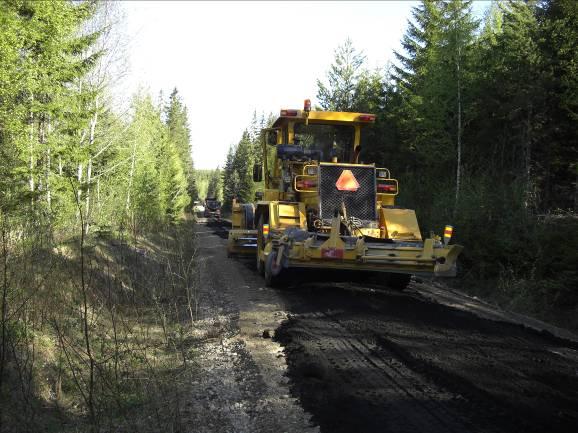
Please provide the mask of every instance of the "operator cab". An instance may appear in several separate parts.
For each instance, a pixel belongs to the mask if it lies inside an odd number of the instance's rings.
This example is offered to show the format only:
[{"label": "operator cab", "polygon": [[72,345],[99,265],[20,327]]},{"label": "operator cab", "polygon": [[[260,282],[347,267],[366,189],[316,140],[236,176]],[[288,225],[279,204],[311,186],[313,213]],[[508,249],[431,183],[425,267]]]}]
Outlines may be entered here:
[{"label": "operator cab", "polygon": [[308,151],[317,156],[319,162],[333,162],[336,158],[338,162],[351,162],[352,157],[355,131],[353,126],[349,125],[333,125],[296,123],[294,127],[294,141],[296,146],[302,146],[305,151]]},{"label": "operator cab", "polygon": [[[363,113],[319,111],[310,111],[310,101],[306,99],[304,110],[283,109],[271,128],[265,130],[263,169],[265,184],[265,195],[270,200],[297,200],[296,193],[305,193],[313,191],[299,191],[295,181],[300,175],[312,174],[321,163],[358,164],[362,127],[373,124],[375,120],[375,115]],[[259,183],[260,179],[261,167],[255,169],[257,176],[253,179]]]}]

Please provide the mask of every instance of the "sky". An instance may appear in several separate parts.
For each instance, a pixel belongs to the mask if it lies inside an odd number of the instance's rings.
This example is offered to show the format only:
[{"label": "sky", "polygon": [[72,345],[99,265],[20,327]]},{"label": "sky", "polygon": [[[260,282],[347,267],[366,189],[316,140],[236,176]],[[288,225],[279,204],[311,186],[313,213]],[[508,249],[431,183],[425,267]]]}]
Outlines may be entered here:
[{"label": "sky", "polygon": [[[355,48],[366,54],[366,66],[371,69],[381,67],[393,60],[393,51],[398,49],[415,1],[374,1],[224,2],[177,1],[173,2],[130,1],[122,4],[125,14],[128,37],[129,69],[123,89],[127,97],[139,88],[146,88],[155,96],[162,92],[167,97],[176,86],[188,110],[195,169],[212,169],[223,165],[229,146],[238,143],[245,128],[249,126],[254,112],[278,114],[281,108],[302,108],[304,98],[316,103],[317,79],[324,79],[334,56],[334,49],[349,37]],[[489,2],[474,3],[474,12],[480,16]]]}]

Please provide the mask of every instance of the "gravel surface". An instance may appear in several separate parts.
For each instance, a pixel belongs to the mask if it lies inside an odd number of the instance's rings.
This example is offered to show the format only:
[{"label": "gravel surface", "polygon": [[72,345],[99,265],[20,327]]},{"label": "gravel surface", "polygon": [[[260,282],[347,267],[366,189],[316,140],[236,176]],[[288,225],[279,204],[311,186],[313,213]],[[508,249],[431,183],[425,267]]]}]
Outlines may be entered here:
[{"label": "gravel surface", "polygon": [[288,275],[286,288],[269,290],[254,269],[253,260],[226,259],[226,230],[219,224],[198,224],[197,231],[202,278],[206,283],[200,296],[209,337],[199,351],[199,374],[194,386],[194,398],[188,408],[196,432],[444,432],[578,432],[578,347],[573,335],[517,315],[511,315],[475,299],[430,283],[413,283],[406,292],[400,293],[384,288],[377,278],[363,279],[350,273],[299,272]]},{"label": "gravel surface", "polygon": [[212,226],[203,221],[197,225],[198,260],[201,285],[199,293],[202,319],[196,324],[200,332],[204,334],[203,343],[198,347],[196,375],[191,388],[191,398],[185,405],[184,416],[187,421],[181,424],[191,426],[187,431],[199,433],[248,433],[261,432],[312,433],[320,431],[310,423],[311,416],[304,412],[296,398],[290,395],[289,380],[286,374],[287,365],[280,344],[272,340],[273,332],[287,317],[283,302],[272,292],[264,288],[264,281],[243,262],[227,259],[224,235],[219,225]]}]

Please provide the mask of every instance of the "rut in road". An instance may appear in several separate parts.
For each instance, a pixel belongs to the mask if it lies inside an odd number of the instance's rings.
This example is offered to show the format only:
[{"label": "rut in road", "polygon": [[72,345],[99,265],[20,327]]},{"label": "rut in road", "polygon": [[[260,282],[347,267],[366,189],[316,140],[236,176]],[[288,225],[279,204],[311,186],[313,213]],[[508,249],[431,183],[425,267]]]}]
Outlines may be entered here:
[{"label": "rut in road", "polygon": [[[470,313],[435,303],[411,289],[404,293],[385,290],[373,279],[361,284],[361,275],[316,272],[288,272],[284,289],[267,289],[270,294],[282,298],[290,317],[275,331],[275,338],[284,346],[292,392],[323,432],[340,433],[407,432],[578,432],[578,345],[552,336],[507,323],[487,320]],[[226,230],[215,223],[215,234],[225,238]],[[247,260],[246,272],[252,272],[252,260]],[[261,279],[256,273],[251,278]]]},{"label": "rut in road", "polygon": [[294,393],[324,432],[574,432],[578,424],[578,345],[511,324],[493,322],[425,300],[415,293],[375,292],[346,289],[301,282],[285,293],[293,302],[295,314],[277,330],[276,337],[284,346]]}]

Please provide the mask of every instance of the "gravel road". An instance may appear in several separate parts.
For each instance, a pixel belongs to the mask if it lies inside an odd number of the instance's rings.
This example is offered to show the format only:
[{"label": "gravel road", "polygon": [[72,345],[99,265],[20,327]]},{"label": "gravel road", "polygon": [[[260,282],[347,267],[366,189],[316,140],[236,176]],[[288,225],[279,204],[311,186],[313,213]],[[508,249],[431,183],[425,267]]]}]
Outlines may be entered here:
[{"label": "gravel road", "polygon": [[253,260],[225,257],[226,230],[222,225],[199,222],[197,226],[201,278],[206,283],[200,294],[206,320],[219,316],[216,337],[205,344],[200,361],[202,373],[195,387],[209,389],[199,397],[195,415],[199,432],[429,432],[578,432],[578,343],[571,340],[572,335],[559,330],[540,331],[520,324],[520,316],[509,315],[461,294],[453,294],[436,285],[414,282],[406,292],[400,293],[383,288],[376,278],[360,282],[359,275],[334,273],[302,272],[292,274],[283,290],[265,288],[263,279],[254,271]]}]

